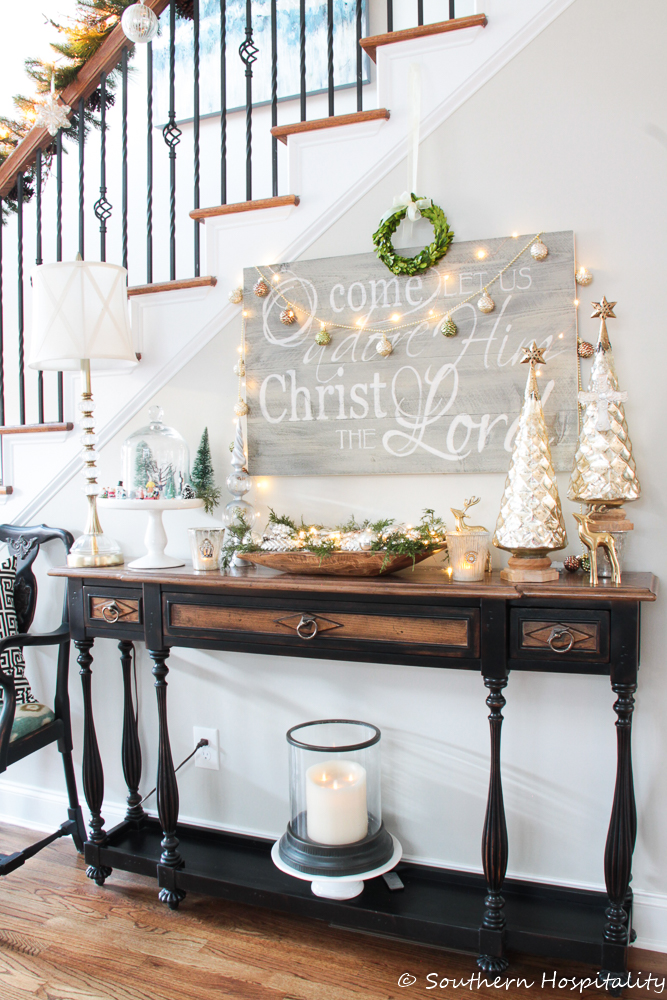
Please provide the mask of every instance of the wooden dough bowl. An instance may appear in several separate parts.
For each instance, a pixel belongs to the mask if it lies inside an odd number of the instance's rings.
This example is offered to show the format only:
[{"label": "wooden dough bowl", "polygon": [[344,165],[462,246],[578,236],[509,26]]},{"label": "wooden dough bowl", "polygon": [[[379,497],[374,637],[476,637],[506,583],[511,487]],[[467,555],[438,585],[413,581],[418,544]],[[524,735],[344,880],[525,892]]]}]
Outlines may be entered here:
[{"label": "wooden dough bowl", "polygon": [[[413,556],[405,555],[390,556],[385,562],[386,552],[345,552],[341,551],[322,557],[312,552],[264,552],[238,553],[238,558],[259,565],[292,574],[327,575],[367,577],[388,574],[413,566]],[[419,563],[435,552],[419,554],[415,557],[414,564]]]}]

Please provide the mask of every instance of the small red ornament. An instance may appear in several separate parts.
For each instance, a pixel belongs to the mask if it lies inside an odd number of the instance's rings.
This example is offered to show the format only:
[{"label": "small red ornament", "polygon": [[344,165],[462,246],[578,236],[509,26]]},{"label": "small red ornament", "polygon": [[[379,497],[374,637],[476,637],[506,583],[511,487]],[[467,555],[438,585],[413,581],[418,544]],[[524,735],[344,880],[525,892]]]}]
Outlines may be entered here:
[{"label": "small red ornament", "polygon": [[569,555],[564,561],[564,566],[567,571],[571,573],[576,572],[581,569],[581,556]]},{"label": "small red ornament", "polygon": [[591,343],[584,341],[579,340],[577,349],[579,358],[590,358],[595,353],[595,349]]}]

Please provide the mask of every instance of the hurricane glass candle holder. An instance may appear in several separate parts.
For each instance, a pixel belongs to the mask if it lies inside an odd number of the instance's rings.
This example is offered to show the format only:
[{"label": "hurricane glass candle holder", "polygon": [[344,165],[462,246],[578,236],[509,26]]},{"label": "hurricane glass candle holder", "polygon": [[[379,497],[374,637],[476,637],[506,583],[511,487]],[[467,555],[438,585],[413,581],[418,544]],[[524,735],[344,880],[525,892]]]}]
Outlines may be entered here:
[{"label": "hurricane glass candle holder", "polygon": [[369,723],[347,720],[323,720],[298,725],[288,731],[291,818],[286,832],[274,847],[273,858],[278,867],[297,877],[311,880],[314,894],[334,898],[350,898],[362,892],[364,878],[381,874],[395,865],[401,856],[400,844],[384,827],[381,813],[380,730]]}]

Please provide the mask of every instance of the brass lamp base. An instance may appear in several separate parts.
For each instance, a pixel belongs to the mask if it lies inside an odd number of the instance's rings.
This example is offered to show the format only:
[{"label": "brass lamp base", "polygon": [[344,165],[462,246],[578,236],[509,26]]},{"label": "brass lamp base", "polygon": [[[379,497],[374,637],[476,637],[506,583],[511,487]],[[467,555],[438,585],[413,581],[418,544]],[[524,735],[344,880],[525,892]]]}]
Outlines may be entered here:
[{"label": "brass lamp base", "polygon": [[101,533],[86,534],[80,536],[76,541],[67,557],[67,566],[82,568],[99,568],[120,565],[124,564],[124,558],[118,543]]},{"label": "brass lamp base", "polygon": [[555,581],[559,579],[559,572],[551,566],[551,559],[548,555],[526,556],[513,555],[508,562],[508,568],[501,570],[501,579],[508,582],[525,582],[538,583]]}]

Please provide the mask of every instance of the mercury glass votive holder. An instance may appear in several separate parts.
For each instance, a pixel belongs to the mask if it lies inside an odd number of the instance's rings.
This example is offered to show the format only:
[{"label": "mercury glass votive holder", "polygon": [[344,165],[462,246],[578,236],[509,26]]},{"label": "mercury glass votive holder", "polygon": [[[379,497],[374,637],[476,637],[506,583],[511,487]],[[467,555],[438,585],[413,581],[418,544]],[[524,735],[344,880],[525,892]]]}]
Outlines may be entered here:
[{"label": "mercury glass votive holder", "polygon": [[[597,556],[598,576],[601,578],[612,578],[612,566],[606,550],[601,545],[597,550]],[[614,539],[615,547],[621,573],[623,572],[623,567],[626,537],[630,533],[627,531],[611,531],[610,533]]]},{"label": "mercury glass votive holder", "polygon": [[483,581],[488,561],[490,537],[490,532],[486,531],[468,532],[448,532],[446,536],[453,581],[464,582],[478,582]]},{"label": "mercury glass votive holder", "polygon": [[193,567],[197,571],[211,571],[218,570],[220,565],[221,548],[225,528],[188,528]]}]

